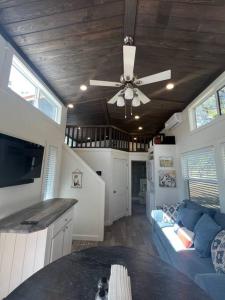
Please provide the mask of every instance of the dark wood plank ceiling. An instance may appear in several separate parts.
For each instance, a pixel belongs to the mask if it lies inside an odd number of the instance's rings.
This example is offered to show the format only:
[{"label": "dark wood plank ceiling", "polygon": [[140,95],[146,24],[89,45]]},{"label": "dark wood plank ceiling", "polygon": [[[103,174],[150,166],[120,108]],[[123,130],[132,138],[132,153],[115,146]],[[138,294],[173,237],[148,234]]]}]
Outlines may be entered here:
[{"label": "dark wood plank ceiling", "polygon": [[[0,0],[0,25],[39,70],[61,97],[65,103],[74,103],[75,107],[68,113],[68,123],[82,125],[97,125],[112,124],[133,133],[137,132],[137,127],[142,125],[145,133],[153,135],[163,128],[165,121],[175,112],[183,110],[189,102],[225,69],[225,0],[219,0],[83,0]],[[94,79],[118,81],[123,71],[122,50],[124,34],[133,32],[137,49],[135,65],[135,73],[140,77],[169,69],[172,69],[172,80],[175,84],[174,90],[169,91],[165,89],[166,82],[156,83],[140,88],[153,101],[135,109],[135,113],[140,115],[140,120],[136,121],[132,118],[124,119],[124,109],[107,104],[107,100],[111,98],[116,92],[117,88],[89,87],[86,92],[80,91],[80,84],[88,84],[90,79]],[[137,2],[137,10],[134,10]]]}]

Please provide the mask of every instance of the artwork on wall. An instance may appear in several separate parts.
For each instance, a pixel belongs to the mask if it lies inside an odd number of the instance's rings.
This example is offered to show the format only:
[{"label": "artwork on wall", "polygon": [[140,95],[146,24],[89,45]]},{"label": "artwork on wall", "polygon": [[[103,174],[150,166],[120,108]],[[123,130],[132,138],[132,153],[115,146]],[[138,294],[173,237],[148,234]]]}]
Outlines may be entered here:
[{"label": "artwork on wall", "polygon": [[159,186],[162,187],[175,188],[176,186],[176,171],[174,170],[160,170],[159,173]]},{"label": "artwork on wall", "polygon": [[72,183],[71,187],[74,188],[82,188],[82,181],[83,173],[78,169],[77,169],[73,172],[72,173]]},{"label": "artwork on wall", "polygon": [[161,156],[160,158],[159,156],[160,167],[165,168],[169,168],[173,167],[173,157],[171,156]]}]

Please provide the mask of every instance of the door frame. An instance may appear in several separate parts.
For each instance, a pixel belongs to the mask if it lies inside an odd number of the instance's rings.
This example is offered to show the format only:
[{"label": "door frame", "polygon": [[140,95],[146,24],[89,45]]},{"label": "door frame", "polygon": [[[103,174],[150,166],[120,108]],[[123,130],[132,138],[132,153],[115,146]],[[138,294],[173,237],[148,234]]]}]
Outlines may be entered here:
[{"label": "door frame", "polygon": [[136,153],[131,153],[133,152],[129,153],[129,191],[128,208],[128,215],[132,216],[132,161],[142,161],[146,162],[148,159],[148,152]]}]

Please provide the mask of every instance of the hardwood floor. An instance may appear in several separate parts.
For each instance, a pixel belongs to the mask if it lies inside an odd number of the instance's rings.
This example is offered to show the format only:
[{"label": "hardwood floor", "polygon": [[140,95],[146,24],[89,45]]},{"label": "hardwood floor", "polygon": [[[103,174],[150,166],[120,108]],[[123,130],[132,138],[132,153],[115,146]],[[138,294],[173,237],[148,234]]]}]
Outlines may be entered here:
[{"label": "hardwood floor", "polygon": [[134,204],[133,209],[132,216],[122,218],[111,225],[105,228],[105,240],[102,242],[76,241],[73,242],[72,251],[78,251],[86,248],[98,246],[125,246],[132,247],[139,250],[144,251],[151,255],[158,255],[151,238],[151,225],[146,216],[145,211],[145,207],[141,205]]}]

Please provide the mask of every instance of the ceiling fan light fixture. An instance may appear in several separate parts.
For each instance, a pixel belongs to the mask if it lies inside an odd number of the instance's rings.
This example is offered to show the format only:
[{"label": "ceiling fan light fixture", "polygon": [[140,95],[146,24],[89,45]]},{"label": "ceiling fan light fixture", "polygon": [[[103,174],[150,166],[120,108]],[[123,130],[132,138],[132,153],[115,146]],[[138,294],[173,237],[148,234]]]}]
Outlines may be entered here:
[{"label": "ceiling fan light fixture", "polygon": [[174,88],[174,84],[172,83],[168,83],[166,86],[167,91],[168,90],[172,90]]},{"label": "ceiling fan light fixture", "polygon": [[144,127],[140,126],[139,125],[138,130],[143,130],[143,128]]},{"label": "ceiling fan light fixture", "polygon": [[134,92],[133,88],[129,87],[127,89],[126,87],[125,94],[125,99],[128,100],[132,100],[134,96]]},{"label": "ceiling fan light fixture", "polygon": [[71,103],[67,105],[68,108],[73,109],[74,107],[75,106]]},{"label": "ceiling fan light fixture", "polygon": [[119,96],[118,97],[117,102],[117,106],[120,107],[126,106],[125,105],[125,101],[122,95],[121,95]]},{"label": "ceiling fan light fixture", "polygon": [[132,101],[132,105],[133,107],[137,107],[141,105],[140,98],[139,100],[138,96],[135,96],[133,100]]},{"label": "ceiling fan light fixture", "polygon": [[134,119],[135,118],[137,120],[141,119],[140,118],[140,116],[139,115],[135,115]]},{"label": "ceiling fan light fixture", "polygon": [[80,90],[85,91],[87,90],[87,86],[85,85],[81,85],[80,88]]}]

